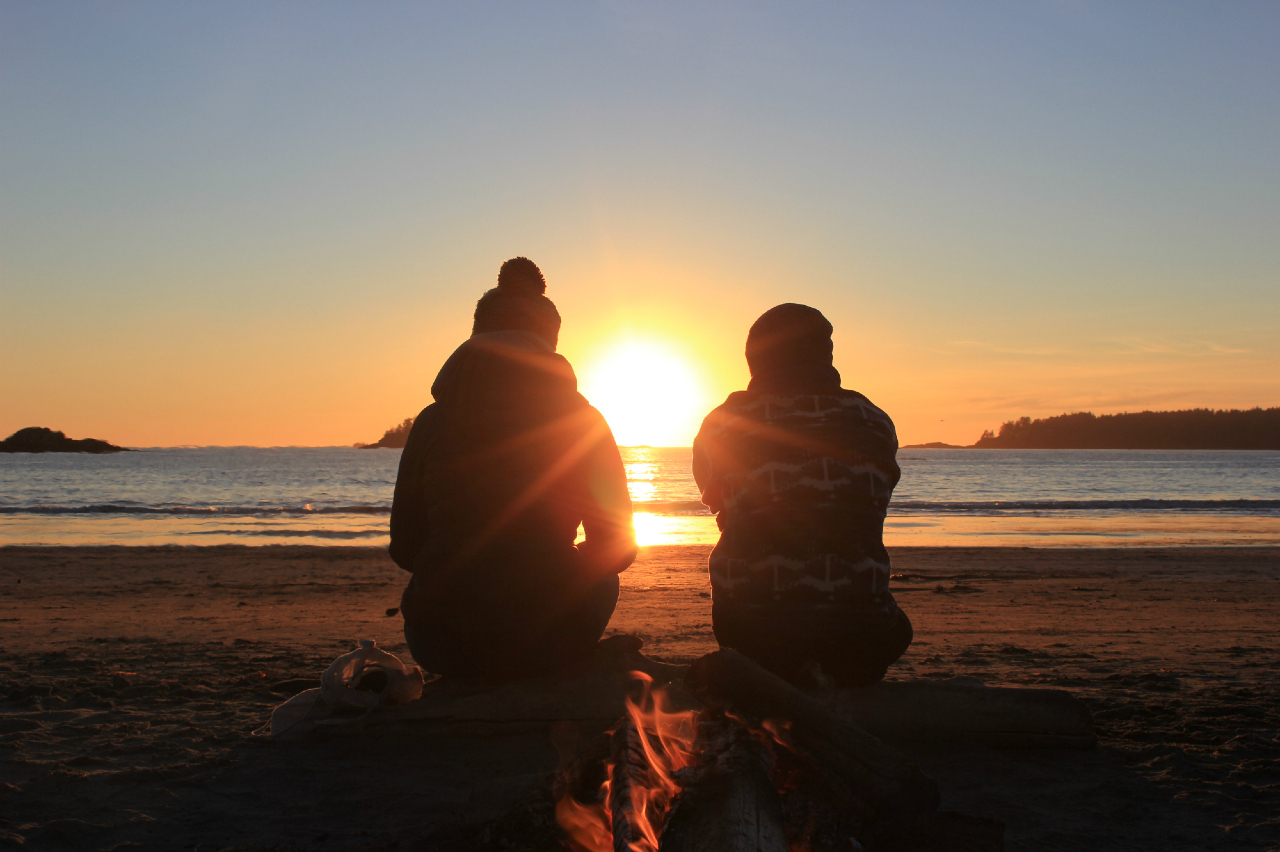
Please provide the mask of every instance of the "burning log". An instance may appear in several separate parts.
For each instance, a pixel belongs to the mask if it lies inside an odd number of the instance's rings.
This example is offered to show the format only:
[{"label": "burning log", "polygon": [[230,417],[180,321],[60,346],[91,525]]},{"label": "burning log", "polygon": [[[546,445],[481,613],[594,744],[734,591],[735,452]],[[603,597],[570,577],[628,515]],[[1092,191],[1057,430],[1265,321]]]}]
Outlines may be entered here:
[{"label": "burning log", "polygon": [[707,655],[693,664],[685,678],[686,686],[708,704],[745,719],[754,727],[775,730],[780,723],[788,746],[800,752],[824,770],[838,777],[875,816],[901,821],[934,813],[940,801],[937,785],[900,753],[805,695],[781,679],[735,651],[723,650]]},{"label": "burning log", "polygon": [[643,740],[645,735],[629,714],[622,719],[613,735],[613,764],[608,802],[612,823],[614,852],[648,852],[657,849],[657,838],[649,810],[649,800],[655,782],[645,751]]},{"label": "burning log", "polygon": [[679,797],[661,837],[660,852],[786,852],[788,845],[781,801],[768,774],[760,744],[737,725],[723,721],[716,724],[719,743],[703,752],[708,758],[697,769],[696,778]]},{"label": "burning log", "polygon": [[632,683],[640,689],[626,699],[625,714],[610,734],[608,760],[600,786],[600,794],[594,798],[579,788],[591,773],[582,769],[581,759],[591,760],[590,749],[563,769],[557,806],[557,819],[570,846],[578,852],[656,852],[669,805],[678,788],[672,775],[686,768],[692,759],[696,712],[673,710],[666,692],[652,690],[654,679],[640,670],[631,672]]}]

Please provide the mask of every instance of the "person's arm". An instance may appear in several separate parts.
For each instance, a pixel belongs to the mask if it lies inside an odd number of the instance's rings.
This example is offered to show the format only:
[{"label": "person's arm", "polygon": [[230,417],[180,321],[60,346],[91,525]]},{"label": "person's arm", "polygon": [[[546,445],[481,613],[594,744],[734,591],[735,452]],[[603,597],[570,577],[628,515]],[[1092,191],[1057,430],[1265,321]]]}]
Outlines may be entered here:
[{"label": "person's arm", "polygon": [[714,441],[710,433],[719,427],[712,426],[713,418],[717,419],[722,416],[719,409],[715,409],[705,418],[694,441],[692,466],[694,478],[700,492],[702,502],[707,505],[713,514],[717,514],[725,507],[720,491],[720,480],[713,461],[712,448]]},{"label": "person's arm", "polygon": [[401,455],[394,492],[390,521],[390,541],[389,552],[394,562],[404,570],[412,572],[414,560],[428,536],[428,501],[423,474],[428,433],[434,429],[437,415],[434,404],[424,409],[415,420]]},{"label": "person's arm", "polygon": [[584,484],[587,492],[582,521],[585,539],[578,548],[594,571],[601,575],[620,573],[632,564],[637,554],[631,504],[624,467],[613,436],[602,416],[590,409],[598,423],[592,428],[599,436],[593,443],[584,460]]}]

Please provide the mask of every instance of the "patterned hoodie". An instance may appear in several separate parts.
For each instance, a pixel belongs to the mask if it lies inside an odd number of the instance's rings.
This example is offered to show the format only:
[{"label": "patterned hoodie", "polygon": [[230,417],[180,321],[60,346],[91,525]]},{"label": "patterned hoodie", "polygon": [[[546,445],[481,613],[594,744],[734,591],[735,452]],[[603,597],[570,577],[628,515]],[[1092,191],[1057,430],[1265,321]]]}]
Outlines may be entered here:
[{"label": "patterned hoodie", "polygon": [[[733,393],[705,418],[694,444],[694,474],[704,501],[717,516],[721,537],[710,558],[710,575],[717,613],[806,618],[816,627],[835,624],[873,633],[889,628],[898,611],[889,590],[890,560],[883,543],[883,524],[891,494],[901,475],[896,461],[897,437],[891,418],[862,395],[839,387],[839,376],[830,365],[830,327],[817,311],[806,307],[825,324],[825,364],[822,349],[788,359],[785,352],[752,352],[751,337],[747,349],[754,379],[747,391]],[[773,309],[791,309],[791,321],[803,306],[793,305]]]}]

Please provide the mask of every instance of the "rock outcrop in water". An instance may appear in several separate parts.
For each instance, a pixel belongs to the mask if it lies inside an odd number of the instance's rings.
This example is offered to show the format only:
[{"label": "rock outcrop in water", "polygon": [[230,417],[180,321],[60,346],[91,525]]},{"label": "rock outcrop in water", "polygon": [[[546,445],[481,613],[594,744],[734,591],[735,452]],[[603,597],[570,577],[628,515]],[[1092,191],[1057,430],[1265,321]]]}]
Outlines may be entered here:
[{"label": "rock outcrop in water", "polygon": [[0,443],[0,452],[19,453],[42,453],[49,452],[102,454],[129,451],[126,449],[98,439],[70,439],[63,432],[41,427],[28,427],[18,431]]},{"label": "rock outcrop in water", "polygon": [[998,435],[988,431],[975,443],[974,448],[1007,449],[1097,449],[1228,450],[1280,450],[1280,408],[1248,410],[1225,410],[1197,409],[1178,411],[1126,413],[1096,416],[1089,412],[1067,414],[1036,420],[1026,417],[1002,424]]},{"label": "rock outcrop in water", "polygon": [[402,423],[387,430],[377,442],[370,444],[357,443],[354,447],[363,449],[384,448],[403,448],[406,444],[414,419],[406,418]]}]

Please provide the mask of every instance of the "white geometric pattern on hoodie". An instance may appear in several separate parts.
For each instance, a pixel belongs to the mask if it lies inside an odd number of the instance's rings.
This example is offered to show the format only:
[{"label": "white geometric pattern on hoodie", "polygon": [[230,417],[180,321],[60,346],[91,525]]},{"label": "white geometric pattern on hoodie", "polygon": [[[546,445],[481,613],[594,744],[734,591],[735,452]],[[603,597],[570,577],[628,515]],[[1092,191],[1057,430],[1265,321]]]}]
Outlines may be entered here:
[{"label": "white geometric pattern on hoodie", "polygon": [[833,393],[788,395],[749,391],[735,393],[706,417],[694,445],[694,472],[705,502],[717,513],[722,534],[709,563],[717,605],[760,611],[774,609],[855,618],[873,630],[892,616],[897,608],[888,590],[891,565],[883,544],[883,519],[900,473],[896,460],[897,439],[891,418],[862,395],[844,389]]}]

